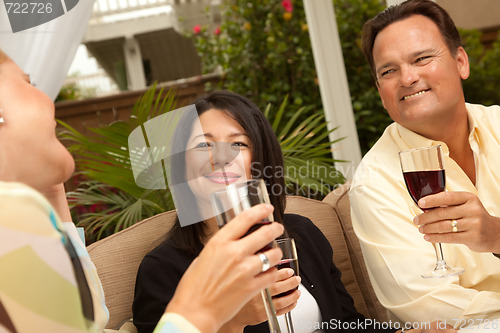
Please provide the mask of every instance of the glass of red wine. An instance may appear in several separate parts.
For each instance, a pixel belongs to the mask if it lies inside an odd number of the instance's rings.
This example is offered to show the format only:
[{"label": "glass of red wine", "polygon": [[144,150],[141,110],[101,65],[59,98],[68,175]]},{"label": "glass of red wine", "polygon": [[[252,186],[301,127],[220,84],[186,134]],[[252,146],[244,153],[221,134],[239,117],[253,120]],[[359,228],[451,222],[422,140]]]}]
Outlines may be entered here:
[{"label": "glass of red wine", "polygon": [[[229,184],[224,190],[218,191],[211,194],[211,203],[218,224],[220,228],[228,223],[241,212],[255,205],[262,203],[266,203],[270,204],[270,201],[266,186],[262,179],[254,179],[245,182]],[[267,288],[261,292],[268,320],[269,328],[271,333],[281,333],[271,295]],[[271,213],[267,218],[251,227],[247,234],[251,233],[263,225],[271,223],[274,221],[273,215]],[[272,242],[258,252],[265,251],[273,247],[276,243]]]},{"label": "glass of red wine", "polygon": [[[299,266],[298,257],[296,249],[295,242],[293,238],[282,238],[275,240],[275,245],[282,250],[283,255],[280,261],[277,266],[278,269],[289,268],[293,269],[294,273],[294,277],[299,275]],[[294,333],[293,323],[292,319],[291,312],[285,313],[285,320],[287,329],[289,333]],[[290,295],[293,292],[298,289],[298,287],[289,290],[273,297],[277,298]]]},{"label": "glass of red wine", "polygon": [[[445,190],[445,174],[444,163],[441,145],[435,145],[435,146],[420,148],[399,152],[399,156],[402,170],[407,189],[416,205],[419,199],[425,196],[441,192]],[[438,278],[452,276],[460,274],[464,272],[464,268],[455,267],[451,267],[446,263],[442,249],[441,243],[433,244],[436,254],[436,267],[431,271],[420,275],[424,278]]]}]

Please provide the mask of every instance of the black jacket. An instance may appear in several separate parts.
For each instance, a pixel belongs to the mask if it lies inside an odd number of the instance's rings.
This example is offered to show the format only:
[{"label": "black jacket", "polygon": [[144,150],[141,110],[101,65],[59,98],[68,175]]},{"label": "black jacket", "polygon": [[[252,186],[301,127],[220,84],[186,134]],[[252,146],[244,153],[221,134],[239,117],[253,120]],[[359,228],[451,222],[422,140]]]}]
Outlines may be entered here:
[{"label": "black jacket", "polygon": [[[314,326],[320,325],[325,332],[394,332],[395,330],[378,330],[364,327],[364,316],[356,311],[353,301],[341,281],[341,272],[337,269],[332,260],[332,249],[327,239],[315,225],[308,219],[299,215],[291,214],[285,214],[284,221],[287,230],[293,238],[295,238],[299,260],[299,267],[302,283],[315,299],[318,304],[323,322]],[[134,323],[140,333],[152,332],[173,295],[176,287],[183,274],[194,258],[193,256],[172,247],[167,243],[163,243],[145,256],[138,270],[133,308]],[[245,333],[270,332],[266,321],[258,325],[245,327]],[[355,327],[355,329],[346,329],[346,327]]]}]

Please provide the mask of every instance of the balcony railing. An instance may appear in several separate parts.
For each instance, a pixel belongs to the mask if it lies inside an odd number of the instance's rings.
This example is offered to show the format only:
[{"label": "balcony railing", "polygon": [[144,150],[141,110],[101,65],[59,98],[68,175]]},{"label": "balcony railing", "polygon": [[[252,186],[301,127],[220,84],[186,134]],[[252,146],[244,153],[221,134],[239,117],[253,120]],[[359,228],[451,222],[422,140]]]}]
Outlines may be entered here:
[{"label": "balcony railing", "polygon": [[[93,10],[92,16],[95,18],[109,15],[133,12],[143,10],[152,9],[150,8],[167,7],[171,6],[173,7],[198,3],[207,2],[207,0],[96,0]],[[218,1],[210,1],[213,3],[221,3]]]},{"label": "balcony railing", "polygon": [[108,95],[120,92],[120,90],[116,83],[102,70],[95,73],[84,75],[80,75],[77,77],[68,77],[64,82],[63,86],[69,86],[74,85],[78,87],[78,88],[95,97]]},{"label": "balcony railing", "polygon": [[171,0],[96,0],[93,10],[92,17],[99,17],[109,15],[132,12],[147,9],[154,8],[162,6],[174,5],[179,1]]}]

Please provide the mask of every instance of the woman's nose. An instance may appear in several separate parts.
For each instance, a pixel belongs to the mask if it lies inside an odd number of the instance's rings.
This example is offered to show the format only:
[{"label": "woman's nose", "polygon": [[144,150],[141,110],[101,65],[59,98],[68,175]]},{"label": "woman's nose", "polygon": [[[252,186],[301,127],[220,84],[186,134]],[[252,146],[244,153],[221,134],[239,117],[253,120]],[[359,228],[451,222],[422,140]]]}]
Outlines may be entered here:
[{"label": "woman's nose", "polygon": [[214,165],[226,165],[231,163],[236,158],[240,151],[231,147],[231,143],[225,142],[217,142],[213,144],[211,151],[211,156],[212,154],[211,163]]}]

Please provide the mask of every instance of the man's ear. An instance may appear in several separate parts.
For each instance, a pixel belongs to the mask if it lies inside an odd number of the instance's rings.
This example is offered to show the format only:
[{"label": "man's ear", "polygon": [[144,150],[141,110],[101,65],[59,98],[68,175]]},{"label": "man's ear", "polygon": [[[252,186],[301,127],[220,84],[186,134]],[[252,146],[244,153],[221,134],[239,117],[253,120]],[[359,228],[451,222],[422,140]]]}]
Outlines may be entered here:
[{"label": "man's ear", "polygon": [[457,52],[455,58],[457,65],[458,70],[462,79],[464,80],[468,78],[470,73],[470,70],[468,56],[466,52],[463,47],[460,46],[457,50]]}]

